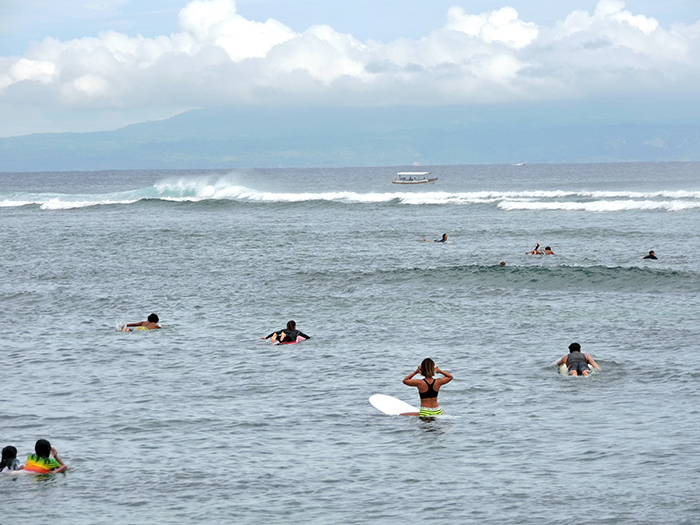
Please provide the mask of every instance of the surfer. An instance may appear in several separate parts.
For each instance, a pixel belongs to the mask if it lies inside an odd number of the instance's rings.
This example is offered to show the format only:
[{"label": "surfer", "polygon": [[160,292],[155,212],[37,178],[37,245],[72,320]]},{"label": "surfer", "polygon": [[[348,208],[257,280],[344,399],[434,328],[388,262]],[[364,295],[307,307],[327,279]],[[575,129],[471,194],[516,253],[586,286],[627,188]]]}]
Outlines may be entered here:
[{"label": "surfer", "polygon": [[296,342],[299,336],[305,339],[309,339],[311,337],[296,329],[296,324],[294,320],[289,320],[285,329],[272,333],[260,339],[267,339],[271,338],[271,343],[280,342],[288,342],[286,343]]},{"label": "surfer", "polygon": [[35,445],[35,454],[30,455],[27,459],[24,469],[25,470],[39,474],[55,473],[62,472],[68,469],[67,465],[58,457],[56,449],[52,447],[49,441],[44,439],[39,439]]},{"label": "surfer", "polygon": [[159,329],[162,327],[158,325],[159,317],[154,312],[148,316],[147,321],[137,322],[139,323],[130,323],[123,326],[122,331],[132,331],[127,329],[130,327],[144,327],[140,329],[145,329],[149,330],[154,329]]},{"label": "surfer", "polygon": [[544,255],[555,255],[555,251],[554,253],[550,246],[546,246],[544,250]]},{"label": "surfer", "polygon": [[[400,415],[417,415],[421,417],[429,417],[443,414],[443,410],[439,407],[437,399],[439,390],[441,386],[450,382],[454,378],[451,374],[442,370],[437,367],[432,359],[426,357],[416,370],[403,379],[404,384],[418,388],[421,404],[420,413],[406,413]],[[413,379],[417,374],[423,375],[424,379]],[[438,378],[432,377],[437,373],[444,377]]]},{"label": "surfer", "polygon": [[425,239],[421,239],[426,242],[432,242],[443,243],[447,242],[448,235],[445,233],[444,233],[441,239],[435,240]]},{"label": "surfer", "polygon": [[530,252],[526,252],[526,254],[542,255],[543,253],[543,252],[539,250],[540,245],[541,244],[537,243],[535,248],[531,251]]},{"label": "surfer", "polygon": [[656,251],[652,250],[642,259],[651,259],[655,260],[658,259],[655,254],[655,252]]},{"label": "surfer", "polygon": [[576,376],[580,374],[585,376],[589,375],[590,370],[588,365],[593,366],[596,370],[600,371],[600,367],[593,359],[590,355],[581,353],[581,344],[574,342],[568,346],[570,353],[557,361],[558,366],[565,364],[567,365],[569,371],[569,375]]}]

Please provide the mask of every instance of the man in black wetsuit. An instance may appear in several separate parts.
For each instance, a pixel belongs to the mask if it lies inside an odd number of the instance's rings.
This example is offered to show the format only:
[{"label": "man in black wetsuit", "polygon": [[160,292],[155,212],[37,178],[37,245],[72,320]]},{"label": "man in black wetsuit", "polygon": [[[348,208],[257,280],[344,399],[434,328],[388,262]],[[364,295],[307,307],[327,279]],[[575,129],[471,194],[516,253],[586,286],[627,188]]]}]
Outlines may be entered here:
[{"label": "man in black wetsuit", "polygon": [[292,342],[296,342],[298,335],[305,339],[309,339],[311,337],[296,329],[296,324],[294,320],[290,320],[287,324],[285,329],[272,333],[262,339],[271,338],[273,343],[278,342],[282,343],[283,342],[289,343]]},{"label": "man in black wetsuit", "polygon": [[557,365],[561,367],[562,363],[567,365],[569,371],[569,375],[575,376],[582,375],[587,376],[590,372],[589,364],[598,371],[600,368],[590,355],[581,353],[581,345],[575,342],[568,346],[570,353],[557,361]]},{"label": "man in black wetsuit", "polygon": [[643,257],[643,259],[652,259],[656,260],[657,258],[655,254],[654,250],[651,250],[647,256]]}]

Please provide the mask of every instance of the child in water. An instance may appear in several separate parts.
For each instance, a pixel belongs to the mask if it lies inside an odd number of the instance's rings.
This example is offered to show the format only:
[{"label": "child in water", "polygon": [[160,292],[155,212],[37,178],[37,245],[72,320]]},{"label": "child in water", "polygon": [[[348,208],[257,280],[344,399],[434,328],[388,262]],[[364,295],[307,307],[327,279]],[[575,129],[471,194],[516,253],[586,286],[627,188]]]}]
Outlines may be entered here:
[{"label": "child in water", "polygon": [[8,472],[17,471],[22,468],[17,457],[17,449],[13,446],[7,446],[2,449],[2,459],[0,462],[0,472]]},{"label": "child in water", "polygon": [[68,469],[67,465],[58,457],[56,449],[51,447],[50,441],[43,439],[39,439],[35,445],[35,453],[29,456],[25,465],[24,470],[38,474],[56,473],[64,471]]}]

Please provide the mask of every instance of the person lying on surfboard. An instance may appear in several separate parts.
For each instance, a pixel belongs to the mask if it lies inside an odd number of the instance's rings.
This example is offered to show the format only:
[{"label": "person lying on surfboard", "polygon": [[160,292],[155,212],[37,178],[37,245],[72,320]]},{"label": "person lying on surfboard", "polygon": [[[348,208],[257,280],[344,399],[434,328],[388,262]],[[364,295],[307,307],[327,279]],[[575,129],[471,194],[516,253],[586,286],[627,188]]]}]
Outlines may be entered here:
[{"label": "person lying on surfboard", "polygon": [[[403,379],[404,384],[418,388],[421,404],[420,413],[408,413],[400,415],[417,415],[421,417],[429,417],[444,414],[437,402],[438,392],[442,385],[449,383],[454,378],[451,374],[438,368],[432,359],[426,357],[416,370]],[[413,379],[417,374],[423,375],[424,379]],[[437,373],[444,377],[434,379],[433,377]]]},{"label": "person lying on surfboard", "polygon": [[588,376],[590,371],[589,364],[599,371],[600,369],[599,365],[593,360],[590,355],[581,353],[581,345],[575,342],[568,346],[570,353],[557,361],[558,366],[566,364],[570,375],[575,376],[581,375]]},{"label": "person lying on surfboard", "polygon": [[285,329],[272,333],[260,339],[271,339],[271,342],[288,343],[297,342],[297,338],[301,337],[308,340],[311,337],[296,329],[296,324],[294,320],[289,320]]},{"label": "person lying on surfboard", "polygon": [[432,240],[424,238],[424,239],[421,240],[427,242],[432,242],[443,243],[447,242],[448,236],[445,232],[440,240]]},{"label": "person lying on surfboard", "polygon": [[540,245],[540,243],[536,243],[536,244],[535,248],[531,251],[530,252],[526,252],[526,254],[541,255],[543,255],[543,253],[540,249],[539,251]]},{"label": "person lying on surfboard", "polygon": [[162,328],[157,323],[159,322],[159,318],[154,312],[148,316],[147,321],[144,321],[136,323],[131,323],[127,324],[122,327],[122,331],[132,331],[127,328],[134,327],[142,327],[138,329],[144,329],[149,330]]}]

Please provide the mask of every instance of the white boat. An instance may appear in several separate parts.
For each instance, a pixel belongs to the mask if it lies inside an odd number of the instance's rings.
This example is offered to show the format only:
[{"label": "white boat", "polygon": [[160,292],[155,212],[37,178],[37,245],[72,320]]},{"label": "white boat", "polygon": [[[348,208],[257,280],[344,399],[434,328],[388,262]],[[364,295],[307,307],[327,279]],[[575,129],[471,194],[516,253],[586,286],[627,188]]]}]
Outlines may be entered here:
[{"label": "white boat", "polygon": [[516,164],[514,164],[514,166],[518,166],[521,167],[527,165],[527,162],[524,161]]},{"label": "white boat", "polygon": [[397,172],[397,178],[392,179],[392,184],[415,184],[434,183],[439,178],[429,178],[428,176],[432,172]]}]

